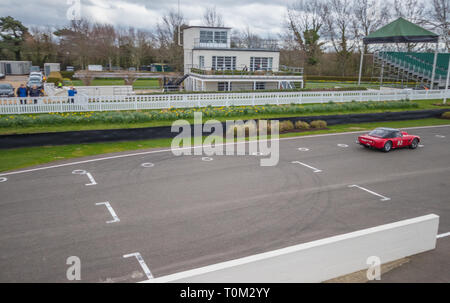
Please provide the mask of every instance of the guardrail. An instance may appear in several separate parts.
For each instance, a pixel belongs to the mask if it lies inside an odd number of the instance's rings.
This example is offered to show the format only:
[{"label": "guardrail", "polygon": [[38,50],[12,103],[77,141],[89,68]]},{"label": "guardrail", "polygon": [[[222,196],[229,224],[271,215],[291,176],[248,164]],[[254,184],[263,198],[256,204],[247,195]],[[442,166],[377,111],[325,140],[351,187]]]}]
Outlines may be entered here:
[{"label": "guardrail", "polygon": [[[73,98],[57,96],[18,98],[0,98],[0,114],[25,114],[59,112],[106,111],[129,110],[164,109],[173,107],[178,108],[217,106],[243,106],[293,104],[326,103],[330,101],[337,102],[386,101],[432,99],[444,99],[445,90],[426,90],[422,91],[408,90],[374,90],[372,91],[334,91],[311,92],[301,91],[295,92],[289,91],[237,93],[217,93],[167,94],[120,96],[77,96]],[[450,98],[450,89],[447,93],[447,98]]]},{"label": "guardrail", "polygon": [[348,233],[251,256],[224,262],[204,267],[144,281],[148,283],[164,283],[168,282],[183,283],[295,283],[321,282],[365,269],[374,270],[373,265],[378,261],[380,265],[416,254],[435,249],[439,220],[437,215],[432,214],[424,216]]}]

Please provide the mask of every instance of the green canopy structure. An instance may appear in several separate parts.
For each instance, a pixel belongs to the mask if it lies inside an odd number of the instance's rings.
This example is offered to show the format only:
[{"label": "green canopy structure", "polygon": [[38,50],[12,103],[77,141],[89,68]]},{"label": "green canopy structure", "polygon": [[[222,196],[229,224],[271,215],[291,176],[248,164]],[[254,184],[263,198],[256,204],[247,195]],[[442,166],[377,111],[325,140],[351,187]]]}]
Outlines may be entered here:
[{"label": "green canopy structure", "polygon": [[[439,37],[438,35],[400,17],[392,22],[371,33],[363,39],[363,44],[392,43],[436,43],[436,48],[433,67],[431,85],[431,90],[433,87],[436,66]],[[361,54],[358,83],[359,86],[361,82],[362,67],[364,52],[362,50]]]},{"label": "green canopy structure", "polygon": [[385,43],[437,43],[439,38],[438,35],[400,17],[396,20],[386,25],[374,32],[373,32],[363,39],[364,44]]}]

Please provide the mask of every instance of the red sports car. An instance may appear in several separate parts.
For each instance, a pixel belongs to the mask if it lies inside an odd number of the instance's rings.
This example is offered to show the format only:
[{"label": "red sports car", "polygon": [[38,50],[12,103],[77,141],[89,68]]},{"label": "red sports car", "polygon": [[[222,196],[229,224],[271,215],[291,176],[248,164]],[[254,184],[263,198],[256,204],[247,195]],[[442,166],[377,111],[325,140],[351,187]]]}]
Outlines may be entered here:
[{"label": "red sports car", "polygon": [[384,152],[388,152],[392,149],[406,147],[413,149],[417,148],[420,141],[420,136],[411,135],[406,132],[397,129],[387,128],[377,128],[368,134],[359,136],[357,142],[365,147],[370,148],[374,148],[383,150]]}]

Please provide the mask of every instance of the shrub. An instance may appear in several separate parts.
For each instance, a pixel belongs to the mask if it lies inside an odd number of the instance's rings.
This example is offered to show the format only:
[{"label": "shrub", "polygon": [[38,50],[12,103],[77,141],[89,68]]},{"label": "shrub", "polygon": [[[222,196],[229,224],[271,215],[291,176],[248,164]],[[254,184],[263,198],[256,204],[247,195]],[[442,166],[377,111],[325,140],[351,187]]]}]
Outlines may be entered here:
[{"label": "shrub", "polygon": [[63,78],[67,78],[71,80],[73,80],[73,77],[75,72],[69,71],[62,71],[60,72]]},{"label": "shrub", "polygon": [[310,127],[310,126],[307,122],[301,121],[297,121],[295,124],[295,128],[300,129],[309,129]]},{"label": "shrub", "polygon": [[60,80],[61,82],[63,78],[60,72],[57,72],[53,71],[52,73],[51,71],[48,78],[56,78]]},{"label": "shrub", "polygon": [[448,119],[450,119],[450,111],[446,112],[444,112],[441,116],[441,118]]},{"label": "shrub", "polygon": [[60,82],[62,82],[62,79],[51,77],[49,77],[46,82],[48,83],[52,83],[56,85]]},{"label": "shrub", "polygon": [[280,122],[279,129],[280,132],[286,131],[294,129],[294,125],[291,121],[287,120],[288,121],[284,121]]},{"label": "shrub", "polygon": [[326,128],[327,126],[327,122],[322,120],[315,120],[310,123],[311,127],[316,128]]},{"label": "shrub", "polygon": [[237,124],[227,130],[227,136],[230,135],[234,137],[235,138],[250,137],[248,136],[253,135],[257,136],[257,127],[256,123],[252,121],[253,122],[247,122],[242,125]]},{"label": "shrub", "polygon": [[271,134],[271,121],[265,120],[259,120],[258,123],[258,134],[261,135],[259,132],[260,130],[260,128],[265,131],[266,134],[269,135]]}]

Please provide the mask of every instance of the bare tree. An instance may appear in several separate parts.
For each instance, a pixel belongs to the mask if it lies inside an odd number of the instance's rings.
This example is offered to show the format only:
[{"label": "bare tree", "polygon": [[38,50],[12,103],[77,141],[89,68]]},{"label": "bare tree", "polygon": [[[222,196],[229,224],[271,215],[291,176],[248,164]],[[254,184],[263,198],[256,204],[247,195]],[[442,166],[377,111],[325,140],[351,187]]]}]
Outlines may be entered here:
[{"label": "bare tree", "polygon": [[183,70],[183,50],[180,44],[178,43],[182,43],[182,31],[185,26],[185,20],[183,16],[174,11],[169,11],[169,13],[162,18],[162,22],[158,23],[156,31],[156,40],[158,41],[159,53],[159,57],[163,59],[166,63],[170,62],[179,70]]},{"label": "bare tree", "polygon": [[301,0],[288,7],[287,14],[288,19],[287,26],[289,32],[302,51],[305,53],[306,61],[307,65],[315,65],[319,62],[319,58],[322,51],[321,49],[324,43],[319,41],[322,29],[325,22],[325,7],[322,0],[305,1]]},{"label": "bare tree", "polygon": [[85,19],[71,21],[70,27],[57,30],[54,34],[60,38],[60,42],[59,44],[61,52],[68,57],[71,57],[78,61],[78,64],[83,70],[89,62],[89,61],[92,56],[94,49],[91,42],[91,29],[92,25],[89,21]]},{"label": "bare tree", "polygon": [[345,75],[346,69],[352,54],[356,46],[356,42],[352,28],[353,22],[352,6],[353,4],[351,0],[329,0],[324,7],[326,24],[326,31],[337,58],[338,67],[344,77]]},{"label": "bare tree", "polygon": [[93,25],[91,36],[94,44],[94,48],[96,52],[96,57],[102,61],[106,62],[110,71],[112,67],[112,62],[114,58],[117,54],[117,33],[114,27],[110,25],[97,23]]},{"label": "bare tree", "polygon": [[[353,21],[353,25],[355,38],[359,41],[362,41],[363,38],[381,27],[386,24],[390,17],[389,14],[389,9],[386,3],[376,0],[359,0],[354,2],[353,7],[353,12],[354,16]],[[368,51],[368,45],[364,45],[364,52],[367,53]]]},{"label": "bare tree", "polygon": [[162,18],[162,22],[157,24],[156,32],[157,38],[161,47],[168,47],[169,45],[178,44],[178,32],[179,28],[185,24],[185,20],[183,15],[178,13],[174,11],[170,11]]},{"label": "bare tree", "polygon": [[[424,17],[425,15],[425,6],[422,0],[394,0],[394,6],[393,17],[397,18],[401,17],[415,24],[421,25],[421,26],[425,25]],[[418,43],[406,43],[406,51],[412,51],[415,49],[423,49],[425,45]],[[405,46],[404,44],[397,45],[397,50],[404,50]]]},{"label": "bare tree", "polygon": [[140,69],[141,65],[143,65],[143,62],[150,52],[152,52],[152,38],[153,38],[150,32],[141,30],[137,30],[136,32],[135,39],[135,45],[134,49],[135,49],[134,53],[136,68]]},{"label": "bare tree", "polygon": [[394,17],[397,18],[401,17],[411,22],[417,24],[422,25],[424,24],[424,20],[425,6],[423,0],[394,0]]},{"label": "bare tree", "polygon": [[431,29],[435,31],[441,36],[442,42],[445,42],[446,52],[450,51],[450,0],[432,0],[431,4],[431,8],[426,11],[426,18],[425,22]]},{"label": "bare tree", "polygon": [[231,42],[234,47],[245,48],[257,48],[262,46],[264,40],[259,36],[252,31],[249,25],[247,25],[245,29],[246,30],[239,31],[241,30],[236,30],[232,32],[232,35]]},{"label": "bare tree", "polygon": [[36,65],[43,66],[44,63],[56,61],[57,51],[57,45],[53,37],[53,31],[50,27],[42,28],[36,27],[32,27],[26,37],[24,47],[24,52],[25,56],[29,59]]},{"label": "bare tree", "polygon": [[216,7],[214,6],[212,7],[206,8],[206,9],[203,15],[204,24],[207,26],[216,27],[223,27],[224,25],[223,18],[221,14],[217,12]]}]

